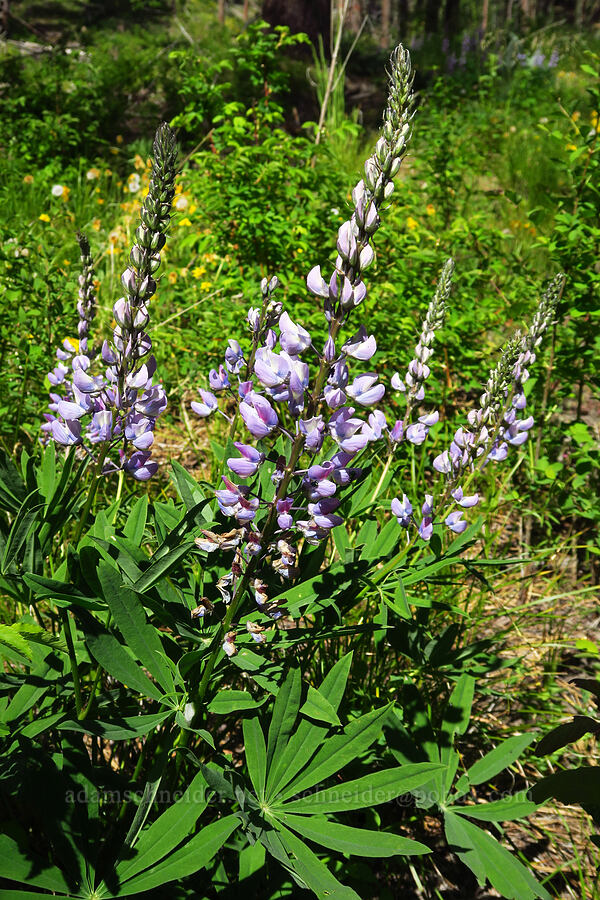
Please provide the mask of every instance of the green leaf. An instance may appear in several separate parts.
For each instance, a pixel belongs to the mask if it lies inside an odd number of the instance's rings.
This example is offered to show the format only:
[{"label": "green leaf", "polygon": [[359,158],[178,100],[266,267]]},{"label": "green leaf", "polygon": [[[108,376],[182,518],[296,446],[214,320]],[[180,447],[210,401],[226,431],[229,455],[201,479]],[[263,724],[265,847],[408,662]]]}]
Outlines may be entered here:
[{"label": "green leaf", "polygon": [[190,784],[181,798],[171,806],[148,828],[142,832],[136,844],[134,854],[131,859],[125,859],[118,863],[116,873],[121,882],[131,878],[162,859],[181,843],[194,827],[197,820],[206,807],[205,790],[206,782],[202,773],[198,773]]},{"label": "green leaf", "polygon": [[208,864],[239,825],[239,819],[233,814],[209,824],[180,848],[171,853],[165,861],[125,882],[115,896],[128,896],[155,888],[173,881],[180,881],[186,877],[195,873]]},{"label": "green leaf", "polygon": [[529,794],[535,803],[541,803],[552,797],[565,804],[574,804],[600,806],[600,766],[583,766],[576,768],[557,772],[543,778],[530,789]]},{"label": "green leaf", "polygon": [[286,788],[282,795],[282,799],[286,799],[319,783],[342,769],[344,765],[352,761],[369,747],[382,730],[383,724],[391,709],[391,704],[372,711],[350,722],[341,733],[330,737],[305,770],[293,781]]},{"label": "green leaf", "polygon": [[245,755],[250,779],[259,800],[264,800],[266,776],[266,748],[264,736],[258,716],[243,719],[243,733],[245,749]]},{"label": "green leaf", "polygon": [[106,740],[116,741],[121,740],[127,740],[147,734],[157,726],[174,714],[170,709],[160,713],[152,714],[143,714],[139,716],[125,717],[121,720],[110,722],[105,722],[94,720],[77,721],[73,720],[65,720],[58,726],[60,730],[73,731],[98,736]]},{"label": "green leaf", "polygon": [[564,723],[551,730],[548,734],[543,737],[536,746],[535,751],[536,755],[540,756],[550,754],[564,747],[568,744],[576,741],[588,733],[595,734],[600,732],[600,722],[588,716],[575,716],[570,722]]},{"label": "green leaf", "polygon": [[23,577],[24,581],[32,590],[36,598],[51,599],[58,605],[62,607],[69,607],[73,605],[92,610],[106,610],[105,602],[84,595],[74,586],[58,579],[52,579],[31,573],[25,573]]},{"label": "green leaf", "polygon": [[535,738],[533,732],[520,735],[516,735],[506,740],[472,765],[466,774],[470,785],[476,785],[486,782],[502,771],[517,760],[524,750],[532,743]]},{"label": "green leaf", "polygon": [[10,650],[15,651],[27,659],[32,660],[32,651],[28,642],[19,632],[14,625],[9,626],[0,624],[0,655],[4,655],[3,651],[3,647],[8,647]]},{"label": "green leaf", "polygon": [[136,501],[129,514],[123,532],[126,537],[139,547],[143,539],[146,525],[148,509],[148,496],[144,495]]},{"label": "green leaf", "polygon": [[534,900],[538,898],[545,900],[551,900],[550,895],[536,880],[528,869],[486,832],[463,817],[450,812],[445,812],[445,830],[449,845],[476,876],[479,883],[483,888],[486,878],[505,900]]},{"label": "green leaf", "polygon": [[94,633],[88,633],[86,637],[86,643],[91,654],[106,671],[120,682],[145,696],[158,700],[162,697],[161,691],[145,674],[115,637],[107,631],[98,631]]},{"label": "green leaf", "polygon": [[445,807],[449,811],[482,821],[496,822],[509,821],[525,817],[533,813],[538,805],[527,799],[527,792],[523,791],[500,800],[475,805],[453,806]]},{"label": "green leaf", "polygon": [[43,508],[44,504],[39,502],[40,498],[38,491],[34,490],[24,500],[11,527],[5,546],[2,560],[0,566],[0,572],[6,573],[20,552],[34,523],[38,517],[39,510]]},{"label": "green leaf", "polygon": [[278,823],[278,827],[282,844],[291,857],[290,864],[293,869],[318,898],[323,898],[337,900],[360,900],[359,895],[349,887],[341,884],[306,844],[290,831]]},{"label": "green leaf", "polygon": [[386,832],[378,832],[339,824],[320,816],[302,816],[285,814],[280,817],[285,824],[303,836],[322,846],[340,852],[358,856],[382,858],[397,855],[420,855],[431,852],[429,848],[417,841]]},{"label": "green leaf", "polygon": [[136,594],[122,585],[119,573],[107,561],[101,561],[97,568],[97,572],[103,595],[112,613],[115,623],[127,645],[141,663],[148,670],[167,693],[173,693],[175,689],[171,671],[163,659],[165,652],[157,632],[153,626],[148,623],[144,609]]},{"label": "green leaf", "polygon": [[216,714],[223,715],[236,711],[251,709],[255,709],[261,706],[266,700],[256,701],[249,692],[240,690],[221,690],[215,696],[208,706],[209,711]]},{"label": "green leaf", "polygon": [[384,803],[425,784],[431,779],[431,775],[443,767],[432,763],[416,763],[379,771],[355,780],[341,783],[303,798],[286,802],[282,808],[287,812],[310,813],[331,813],[365,808]]},{"label": "green leaf", "polygon": [[475,679],[467,674],[463,674],[458,680],[452,692],[445,710],[441,730],[440,761],[448,767],[444,780],[444,791],[446,795],[452,786],[459,760],[458,755],[454,748],[454,737],[465,732],[469,722],[474,693]]},{"label": "green leaf", "polygon": [[301,708],[300,712],[308,717],[333,726],[336,726],[341,724],[338,716],[331,703],[317,690],[309,685],[307,700]]},{"label": "green leaf", "polygon": [[153,758],[148,774],[142,797],[124,841],[124,846],[130,848],[134,846],[149,814],[153,804],[166,768],[170,751],[166,746],[162,746]]},{"label": "green leaf", "polygon": [[188,553],[195,545],[194,540],[186,541],[170,550],[153,561],[141,578],[132,585],[133,590],[142,594],[148,591],[172,570],[176,566],[180,559]]},{"label": "green leaf", "polygon": [[[17,882],[65,894],[70,894],[69,887],[61,871],[54,866],[50,866],[40,857],[32,851],[22,853],[18,843],[6,834],[0,834],[0,877],[10,879]],[[20,892],[13,890],[4,894],[8,898],[10,894],[15,898],[22,896]]]},{"label": "green leaf", "polygon": [[289,671],[279,690],[274,705],[268,734],[267,749],[268,786],[270,787],[277,779],[278,771],[282,753],[291,735],[298,713],[301,700],[302,683],[300,669],[294,668]]}]

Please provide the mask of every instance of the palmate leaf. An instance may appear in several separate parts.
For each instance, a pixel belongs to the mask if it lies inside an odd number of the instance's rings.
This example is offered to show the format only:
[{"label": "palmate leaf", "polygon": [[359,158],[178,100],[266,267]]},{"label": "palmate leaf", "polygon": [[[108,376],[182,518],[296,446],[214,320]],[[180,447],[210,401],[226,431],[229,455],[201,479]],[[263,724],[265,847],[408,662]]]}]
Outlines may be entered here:
[{"label": "palmate leaf", "polygon": [[267,753],[267,767],[270,772],[270,782],[272,783],[276,775],[280,758],[293,730],[300,706],[302,687],[300,669],[292,669],[279,689],[274,705],[268,734]]},{"label": "palmate leaf", "polygon": [[473,872],[482,887],[487,879],[505,900],[534,900],[538,898],[545,900],[551,900],[550,894],[538,883],[530,871],[495,839],[486,832],[463,817],[448,811],[445,815],[445,830],[448,843],[461,859]]},{"label": "palmate leaf", "polygon": [[510,821],[528,816],[537,810],[537,805],[527,798],[527,792],[523,791],[514,795],[494,801],[474,805],[452,806],[445,807],[447,811],[481,821],[495,822]]}]

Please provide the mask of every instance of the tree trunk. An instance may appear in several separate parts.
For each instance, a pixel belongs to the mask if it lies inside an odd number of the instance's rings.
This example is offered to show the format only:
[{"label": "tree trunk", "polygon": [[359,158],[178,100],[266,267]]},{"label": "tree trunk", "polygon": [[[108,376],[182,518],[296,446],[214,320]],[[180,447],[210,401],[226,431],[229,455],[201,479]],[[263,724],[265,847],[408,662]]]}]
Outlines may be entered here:
[{"label": "tree trunk", "polygon": [[433,34],[437,34],[439,29],[439,15],[440,7],[439,0],[427,0],[425,8],[424,29],[426,35]]},{"label": "tree trunk", "polygon": [[481,29],[484,34],[487,32],[489,11],[489,0],[483,0],[482,14],[481,25]]},{"label": "tree trunk", "polygon": [[409,16],[408,0],[398,0],[397,8],[398,24],[398,30],[400,41],[404,41],[405,38],[408,32]]},{"label": "tree trunk", "polygon": [[444,33],[449,39],[460,32],[460,0],[447,0],[444,9]]},{"label": "tree trunk", "polygon": [[225,0],[218,0],[218,20],[220,25],[224,25],[225,19]]}]

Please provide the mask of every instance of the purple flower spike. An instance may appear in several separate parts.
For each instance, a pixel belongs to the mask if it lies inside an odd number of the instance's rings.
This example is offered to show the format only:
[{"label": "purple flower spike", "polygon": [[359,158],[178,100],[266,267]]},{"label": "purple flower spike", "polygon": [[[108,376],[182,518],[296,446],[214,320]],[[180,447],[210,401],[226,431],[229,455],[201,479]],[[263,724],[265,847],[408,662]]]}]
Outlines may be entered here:
[{"label": "purple flower spike", "polygon": [[250,392],[240,404],[240,413],[248,429],[253,436],[259,438],[263,438],[273,430],[278,424],[278,416],[268,400],[255,392]]},{"label": "purple flower spike", "polygon": [[334,513],[340,502],[337,498],[329,497],[318,501],[317,503],[308,503],[308,511],[316,525],[320,528],[328,530],[342,523],[344,518]]},{"label": "purple flower spike", "polygon": [[279,320],[280,336],[280,343],[283,350],[293,356],[300,354],[310,346],[311,340],[310,334],[302,327],[294,323],[289,316],[287,312],[283,312]]},{"label": "purple flower spike", "polygon": [[246,445],[239,442],[235,442],[234,446],[242,454],[241,458],[228,458],[227,464],[231,471],[243,478],[253,476],[266,457],[250,445]]},{"label": "purple flower spike", "polygon": [[194,401],[191,403],[191,407],[196,414],[202,417],[207,417],[218,407],[217,398],[211,392],[200,389],[198,391],[201,397],[202,401],[201,403]]},{"label": "purple flower spike", "polygon": [[424,517],[433,517],[433,496],[429,494],[425,494],[425,500],[422,506],[422,513]]},{"label": "purple flower spike", "polygon": [[394,498],[391,503],[391,511],[397,518],[399,524],[403,527],[408,528],[411,522],[413,509],[412,505],[406,494],[403,494],[402,501],[398,498]]},{"label": "purple flower spike", "polygon": [[368,361],[375,354],[377,347],[375,338],[372,334],[368,337],[365,326],[361,326],[356,333],[350,340],[346,342],[342,348],[343,352],[348,356],[363,361]]},{"label": "purple flower spike", "polygon": [[445,524],[455,533],[460,534],[467,528],[467,522],[462,519],[463,511],[454,511],[449,514],[445,520]]},{"label": "purple flower spike", "polygon": [[358,376],[351,385],[347,387],[346,391],[348,395],[363,406],[371,406],[380,401],[385,392],[385,387],[381,384],[377,384],[377,375],[373,373],[368,373]]}]

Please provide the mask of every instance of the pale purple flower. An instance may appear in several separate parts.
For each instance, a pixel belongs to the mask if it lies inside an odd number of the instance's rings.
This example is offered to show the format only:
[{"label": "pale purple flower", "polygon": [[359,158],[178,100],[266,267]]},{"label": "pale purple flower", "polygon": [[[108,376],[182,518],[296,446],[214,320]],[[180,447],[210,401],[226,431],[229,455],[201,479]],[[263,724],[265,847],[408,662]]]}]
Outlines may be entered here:
[{"label": "pale purple flower", "polygon": [[287,530],[293,526],[293,519],[290,513],[294,502],[293,497],[288,497],[277,501],[276,506],[278,515],[277,520],[279,527],[283,530]]},{"label": "pale purple flower", "polygon": [[52,435],[55,441],[60,444],[66,446],[70,446],[81,443],[81,426],[80,422],[76,420],[61,422],[55,419],[50,423]]},{"label": "pale purple flower", "polygon": [[338,508],[340,502],[337,498],[331,497],[326,497],[315,503],[308,503],[308,511],[316,525],[322,529],[328,530],[343,522],[343,518],[333,512]]},{"label": "pale purple flower", "polygon": [[228,347],[225,353],[225,364],[229,372],[233,374],[239,374],[245,362],[242,350],[239,343],[235,340],[231,339],[228,342]]},{"label": "pale purple flower", "polygon": [[238,442],[233,442],[236,449],[241,453],[241,457],[231,458],[227,459],[227,464],[230,470],[241,477],[249,477],[255,474],[265,458],[264,453],[261,453],[251,446]]},{"label": "pale purple flower", "polygon": [[454,511],[449,514],[445,520],[445,524],[454,532],[458,534],[462,533],[467,527],[467,522],[462,519],[463,511]]},{"label": "pale purple flower", "polygon": [[301,353],[310,346],[311,340],[310,334],[301,326],[294,323],[289,316],[287,312],[283,312],[279,320],[280,338],[280,344],[283,350],[292,355],[297,355]]},{"label": "pale purple flower", "polygon": [[361,431],[364,423],[359,419],[353,417],[354,408],[350,407],[341,407],[331,415],[329,423],[329,429],[332,436],[339,445],[341,449],[350,453],[354,453],[358,452],[364,448],[368,442],[368,436]]},{"label": "pale purple flower", "polygon": [[464,495],[462,487],[458,487],[452,491],[452,496],[459,505],[464,508],[472,508],[478,504],[480,499],[478,493],[468,496]]},{"label": "pale purple flower", "polygon": [[361,325],[359,329],[352,338],[351,338],[343,345],[342,350],[346,355],[361,361],[368,361],[375,354],[377,347],[374,335],[368,335],[365,327]]},{"label": "pale purple flower", "polygon": [[218,408],[218,404],[217,399],[212,392],[201,389],[198,389],[202,402],[192,401],[190,405],[192,409],[198,416],[205,417],[209,416],[214,410]]},{"label": "pale purple flower", "polygon": [[154,439],[153,430],[153,423],[150,419],[138,414],[136,414],[128,417],[124,432],[126,439],[132,443],[139,450],[148,450],[152,444]]},{"label": "pale purple flower", "polygon": [[257,350],[254,363],[254,372],[259,380],[265,387],[272,388],[282,385],[289,378],[290,370],[288,359],[281,354],[277,354],[267,347],[262,347]]},{"label": "pale purple flower", "polygon": [[255,392],[250,392],[240,404],[239,410],[247,428],[254,437],[263,438],[273,430],[278,424],[278,416],[268,400]]},{"label": "pale purple flower", "polygon": [[155,475],[158,469],[158,464],[150,460],[150,453],[143,451],[137,451],[128,459],[123,459],[123,468],[133,476],[136,480],[145,481]]},{"label": "pale purple flower", "polygon": [[322,416],[320,415],[310,419],[304,420],[300,419],[298,425],[300,432],[305,435],[305,449],[310,452],[317,452],[321,447],[323,442],[325,425]]},{"label": "pale purple flower", "polygon": [[311,293],[324,299],[328,298],[329,294],[329,289],[327,284],[321,274],[321,270],[319,264],[310,270],[307,277],[307,286]]},{"label": "pale purple flower", "polygon": [[221,364],[218,371],[212,368],[209,373],[209,384],[212,390],[218,392],[228,388],[230,385],[229,379],[225,367]]},{"label": "pale purple flower", "polygon": [[371,406],[380,401],[385,393],[385,387],[381,384],[377,384],[378,375],[373,373],[368,373],[357,376],[351,386],[350,384],[346,389],[346,393],[362,406]]},{"label": "pale purple flower", "polygon": [[413,507],[408,497],[403,493],[402,500],[395,498],[391,500],[391,511],[397,518],[399,524],[403,527],[408,528],[412,519]]},{"label": "pale purple flower", "polygon": [[401,442],[404,438],[404,428],[402,420],[397,420],[392,428],[389,432],[389,437],[392,443],[397,443]]}]

